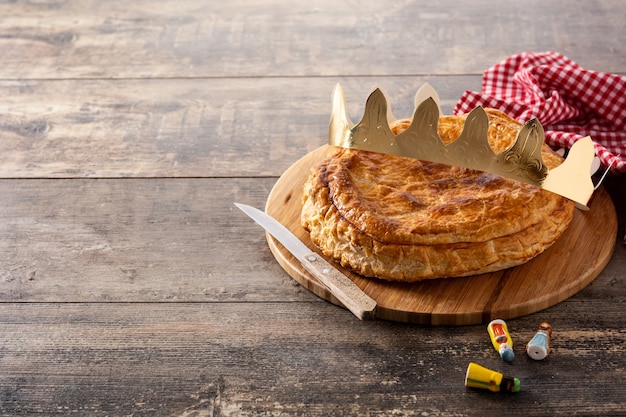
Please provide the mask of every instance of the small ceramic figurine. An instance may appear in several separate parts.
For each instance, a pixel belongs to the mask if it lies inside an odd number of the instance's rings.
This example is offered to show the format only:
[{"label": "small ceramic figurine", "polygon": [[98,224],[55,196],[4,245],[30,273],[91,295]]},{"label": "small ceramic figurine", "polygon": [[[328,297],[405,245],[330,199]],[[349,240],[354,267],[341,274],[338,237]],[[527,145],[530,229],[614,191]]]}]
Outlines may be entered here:
[{"label": "small ceramic figurine", "polygon": [[490,322],[487,327],[493,346],[497,350],[501,357],[506,362],[512,362],[515,356],[513,350],[513,342],[510,336],[506,323],[500,319],[495,319]]},{"label": "small ceramic figurine", "polygon": [[550,324],[546,322],[542,322],[539,326],[536,333],[532,339],[528,343],[526,349],[529,356],[533,359],[537,360],[541,360],[548,356],[550,352],[550,339],[552,331],[552,328]]},{"label": "small ceramic figurine", "polygon": [[495,392],[505,391],[508,392],[519,392],[521,384],[519,379],[514,377],[506,376],[501,373],[494,371],[472,362],[470,362],[467,369],[465,381],[465,386],[467,387],[485,389]]}]

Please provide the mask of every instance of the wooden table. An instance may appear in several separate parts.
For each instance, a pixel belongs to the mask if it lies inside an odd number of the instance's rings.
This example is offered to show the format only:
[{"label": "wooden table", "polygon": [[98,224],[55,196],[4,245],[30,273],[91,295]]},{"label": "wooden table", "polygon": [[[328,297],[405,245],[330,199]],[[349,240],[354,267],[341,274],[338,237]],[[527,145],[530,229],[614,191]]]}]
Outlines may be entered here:
[{"label": "wooden table", "polygon": [[[410,115],[414,92],[426,81],[438,90],[446,114],[466,89],[480,90],[482,70],[519,51],[560,51],[587,69],[626,74],[623,20],[626,6],[620,2],[519,1],[496,5],[489,1],[340,2],[336,1],[285,2],[158,2],[153,0],[92,2],[51,0],[47,2],[2,2],[0,10],[0,415],[158,416],[349,415],[523,416],[566,415],[613,416],[626,414],[626,248],[621,243],[626,211],[624,176],[611,176],[605,181],[619,216],[618,244],[608,265],[594,282],[574,296],[547,310],[508,321],[519,358],[505,366],[490,345],[485,326],[435,327],[384,321],[362,322],[343,309],[317,297],[291,279],[276,262],[260,229],[234,208],[235,201],[262,207],[279,176],[299,158],[326,142],[332,86],[342,83],[353,120],[361,115],[364,97],[378,84],[388,92],[396,115]],[[522,393],[506,395],[464,388],[465,369],[471,360],[522,379]],[[554,325],[553,352],[544,362],[534,362],[522,350],[542,319]]]}]

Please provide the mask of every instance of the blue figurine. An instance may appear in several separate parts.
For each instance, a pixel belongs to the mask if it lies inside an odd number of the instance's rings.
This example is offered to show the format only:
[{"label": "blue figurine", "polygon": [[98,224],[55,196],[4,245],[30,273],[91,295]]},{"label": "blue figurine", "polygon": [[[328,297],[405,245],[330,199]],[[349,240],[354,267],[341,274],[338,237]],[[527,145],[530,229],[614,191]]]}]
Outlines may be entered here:
[{"label": "blue figurine", "polygon": [[550,324],[546,322],[542,322],[539,326],[535,335],[527,344],[527,352],[530,357],[535,360],[541,360],[548,356],[550,352],[550,339],[552,331],[552,328]]}]

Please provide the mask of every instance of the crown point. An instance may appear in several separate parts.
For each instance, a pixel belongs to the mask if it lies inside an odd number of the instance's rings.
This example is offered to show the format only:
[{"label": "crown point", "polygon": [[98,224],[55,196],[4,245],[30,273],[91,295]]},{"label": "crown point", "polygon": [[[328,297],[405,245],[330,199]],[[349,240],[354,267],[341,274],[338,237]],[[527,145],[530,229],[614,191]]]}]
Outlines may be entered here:
[{"label": "crown point", "polygon": [[437,106],[440,115],[442,114],[440,104],[440,99],[438,94],[436,90],[428,83],[424,83],[417,91],[414,100],[414,109],[416,110],[420,104],[429,98],[433,99]]},{"label": "crown point", "polygon": [[339,83],[337,83],[334,89],[332,99],[332,110],[329,128],[329,136],[331,145],[346,147],[352,146],[351,139],[351,130],[354,125],[349,117],[346,109],[344,93]]},{"label": "crown point", "polygon": [[550,170],[543,184],[543,188],[561,195],[575,201],[579,209],[588,210],[587,204],[593,194],[594,188],[588,168],[593,163],[594,151],[594,146],[591,137],[587,136],[576,141],[570,149],[567,157],[563,163],[557,167]]}]

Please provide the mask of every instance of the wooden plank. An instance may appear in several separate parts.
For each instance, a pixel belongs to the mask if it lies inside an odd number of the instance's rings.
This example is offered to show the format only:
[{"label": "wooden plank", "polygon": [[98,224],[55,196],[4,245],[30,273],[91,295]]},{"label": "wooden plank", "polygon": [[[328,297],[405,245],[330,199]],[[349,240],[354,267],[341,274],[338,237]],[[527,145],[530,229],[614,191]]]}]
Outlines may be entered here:
[{"label": "wooden plank", "polygon": [[275,179],[266,179],[68,180],[0,180],[0,301],[38,302],[43,301],[75,302],[142,301],[244,301],[255,302],[261,300],[287,301],[315,299],[292,280],[275,262],[266,244],[264,232],[232,204],[237,201],[262,207]]},{"label": "wooden plank", "polygon": [[[597,301],[585,307],[587,318],[559,306],[546,313],[508,322],[517,356],[512,365],[504,365],[490,343],[485,326],[453,328],[429,328],[385,322],[361,322],[338,309],[319,309],[315,303],[85,304],[5,304],[0,304],[0,331],[2,338],[0,385],[0,416],[45,414],[167,416],[260,415],[360,415],[373,413],[466,415],[499,416],[590,415],[618,415],[623,408],[624,388],[615,382],[625,376],[620,364],[626,352],[626,333],[621,329],[626,315],[616,302]],[[523,390],[514,397],[467,389],[462,385],[469,360],[521,378]],[[552,353],[547,359],[538,363],[527,358],[522,345],[533,336],[536,325],[547,317],[554,326]],[[585,381],[580,382],[581,370],[585,370]]]},{"label": "wooden plank", "polygon": [[492,1],[484,0],[462,3],[452,0],[403,2],[392,6],[376,0],[358,2],[325,0],[284,5],[280,0],[272,0],[254,4],[241,0],[226,2],[199,2],[192,0],[155,3],[149,0],[68,2],[58,1],[22,3],[6,2],[0,5],[0,47],[3,59],[0,74],[1,79],[100,78],[145,78],[251,76],[315,76],[405,74],[477,74],[509,55],[523,51],[557,50],[587,68],[611,72],[625,71],[626,51],[623,41],[622,7],[619,2],[608,0],[573,5],[565,1],[507,2],[494,6]]},{"label": "wooden plank", "polygon": [[[256,179],[140,179],[0,180],[0,301],[40,302],[45,301],[74,302],[145,301],[212,301],[309,300],[315,298],[292,280],[275,261],[267,245],[263,231],[233,206],[236,201],[262,208],[275,182],[274,178]],[[625,246],[619,245],[602,275],[610,280],[599,287],[591,286],[602,297],[626,297],[622,276],[626,269]],[[619,205],[622,224],[625,211]]]},{"label": "wooden plank", "polygon": [[397,117],[412,116],[414,94],[425,81],[432,84],[441,95],[443,111],[450,112],[465,89],[480,89],[480,77],[368,77],[361,78],[276,78],[189,80],[122,80],[0,81],[0,173],[3,178],[132,177],[197,177],[278,176],[301,156],[327,142],[333,88],[338,81],[344,87],[349,112],[355,121],[360,119],[367,96],[378,84],[386,90]]}]

